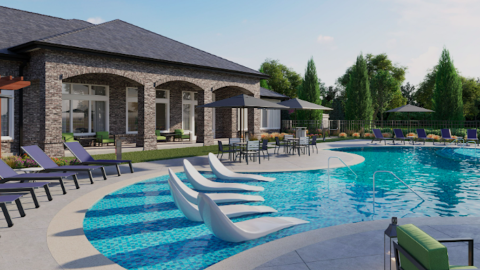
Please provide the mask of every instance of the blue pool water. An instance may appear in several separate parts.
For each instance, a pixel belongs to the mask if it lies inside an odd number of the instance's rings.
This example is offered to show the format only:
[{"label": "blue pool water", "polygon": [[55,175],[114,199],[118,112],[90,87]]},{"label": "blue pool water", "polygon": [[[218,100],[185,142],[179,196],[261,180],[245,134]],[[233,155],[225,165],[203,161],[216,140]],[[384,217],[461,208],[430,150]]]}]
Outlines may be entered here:
[{"label": "blue pool water", "polygon": [[[116,263],[128,269],[202,269],[245,250],[284,237],[319,228],[349,223],[396,217],[455,216],[478,216],[480,212],[480,192],[479,171],[476,163],[445,158],[436,154],[439,149],[416,147],[368,147],[364,148],[345,148],[336,150],[357,154],[365,157],[365,162],[351,167],[358,175],[357,179],[346,167],[333,170],[329,181],[325,170],[270,173],[261,174],[278,179],[272,183],[256,182],[251,184],[265,187],[265,191],[251,194],[257,194],[265,197],[265,202],[251,203],[253,205],[266,205],[277,209],[278,213],[235,218],[234,222],[265,216],[290,216],[307,220],[311,223],[286,229],[259,239],[241,243],[230,243],[222,241],[213,236],[204,224],[188,221],[175,206],[168,190],[167,176],[162,176],[129,186],[108,195],[94,205],[86,214],[84,221],[84,231],[90,242],[103,254]],[[376,183],[375,208],[373,204],[372,179],[373,172],[379,170],[390,170],[412,187],[425,201],[421,200],[398,181],[386,174],[377,174]],[[181,173],[179,177],[186,182],[185,174]],[[215,177],[207,172],[206,177]]]}]

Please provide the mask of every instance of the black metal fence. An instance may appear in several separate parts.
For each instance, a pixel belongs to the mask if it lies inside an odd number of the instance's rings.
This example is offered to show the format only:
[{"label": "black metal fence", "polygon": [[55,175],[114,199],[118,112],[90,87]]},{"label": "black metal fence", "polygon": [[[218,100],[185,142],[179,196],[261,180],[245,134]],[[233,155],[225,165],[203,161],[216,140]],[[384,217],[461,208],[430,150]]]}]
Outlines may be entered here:
[{"label": "black metal fence", "polygon": [[424,128],[428,134],[440,135],[440,129],[451,129],[452,135],[459,136],[465,136],[468,129],[480,129],[480,121],[455,121],[433,120],[382,120],[334,120],[324,121],[306,120],[282,120],[282,131],[287,132],[296,127],[305,127],[310,131],[324,128],[329,130],[330,134],[335,136],[341,133],[347,133],[349,136],[354,133],[371,133],[374,128],[381,129],[382,133],[388,132],[392,134],[394,128],[402,129],[404,134],[412,132],[416,134],[416,129]]}]

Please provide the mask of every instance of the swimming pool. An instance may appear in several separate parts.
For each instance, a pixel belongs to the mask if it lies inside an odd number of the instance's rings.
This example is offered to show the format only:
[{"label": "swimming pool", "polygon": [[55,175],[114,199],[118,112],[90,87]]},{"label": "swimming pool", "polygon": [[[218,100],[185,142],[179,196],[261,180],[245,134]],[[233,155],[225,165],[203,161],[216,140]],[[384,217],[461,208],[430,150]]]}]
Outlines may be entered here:
[{"label": "swimming pool", "polygon": [[[266,187],[264,192],[252,193],[265,197],[265,202],[249,203],[253,205],[266,205],[278,209],[278,213],[235,218],[235,222],[262,216],[292,216],[310,221],[310,223],[289,228],[256,240],[240,243],[228,243],[215,238],[203,224],[189,221],[177,210],[168,191],[167,176],[163,176],[138,183],[124,188],[108,195],[94,205],[86,214],[84,221],[84,232],[91,243],[104,255],[116,263],[127,269],[202,269],[247,249],[287,236],[324,227],[393,217],[458,216],[478,216],[480,209],[480,184],[478,180],[478,169],[476,163],[448,159],[435,154],[438,148],[410,147],[366,147],[334,149],[365,156],[365,162],[351,167],[358,175],[357,179],[347,168],[339,168],[332,171],[329,181],[325,170],[270,173],[263,173],[263,175],[278,178],[273,182],[258,182],[250,184]],[[386,174],[378,174],[376,178],[375,208],[373,207],[372,188],[372,174],[378,170],[391,170],[414,189],[425,201],[421,200],[398,181]],[[186,182],[185,176],[182,172],[179,177]],[[207,173],[205,177],[214,177]]]}]

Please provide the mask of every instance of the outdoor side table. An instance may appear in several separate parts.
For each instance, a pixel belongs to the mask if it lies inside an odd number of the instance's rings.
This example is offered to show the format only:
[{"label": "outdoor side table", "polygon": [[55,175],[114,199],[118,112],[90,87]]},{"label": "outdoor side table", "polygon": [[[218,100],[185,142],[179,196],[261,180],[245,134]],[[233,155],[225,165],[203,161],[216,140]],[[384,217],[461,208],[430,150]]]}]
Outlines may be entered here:
[{"label": "outdoor side table", "polygon": [[166,140],[167,142],[171,142],[175,135],[175,133],[160,133],[160,135],[166,137]]},{"label": "outdoor side table", "polygon": [[27,168],[23,168],[19,170],[23,172],[26,173],[36,173],[44,170],[43,168],[39,167],[31,167]]}]

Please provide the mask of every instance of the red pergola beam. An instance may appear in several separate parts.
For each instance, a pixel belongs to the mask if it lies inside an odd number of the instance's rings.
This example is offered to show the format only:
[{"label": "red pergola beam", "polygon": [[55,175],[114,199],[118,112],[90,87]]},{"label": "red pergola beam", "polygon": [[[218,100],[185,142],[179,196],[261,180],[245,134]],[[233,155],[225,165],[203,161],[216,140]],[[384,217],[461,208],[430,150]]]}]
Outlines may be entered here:
[{"label": "red pergola beam", "polygon": [[0,90],[17,90],[31,85],[32,84],[28,81],[23,81],[23,77],[16,77],[14,78],[11,76],[0,77]]}]

